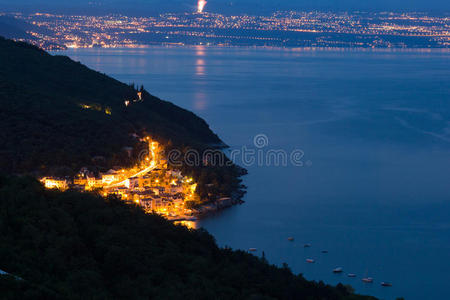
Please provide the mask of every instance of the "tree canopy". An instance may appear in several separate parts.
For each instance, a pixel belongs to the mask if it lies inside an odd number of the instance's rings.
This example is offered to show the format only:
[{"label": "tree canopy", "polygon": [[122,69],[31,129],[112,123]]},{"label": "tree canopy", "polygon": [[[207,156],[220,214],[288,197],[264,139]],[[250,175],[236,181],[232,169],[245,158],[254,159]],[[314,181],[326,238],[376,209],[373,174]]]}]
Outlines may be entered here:
[{"label": "tree canopy", "polygon": [[[44,175],[71,175],[82,167],[88,167],[105,171],[115,166],[131,166],[139,159],[140,145],[136,136],[149,135],[168,147],[179,149],[194,149],[200,152],[215,145],[224,145],[217,135],[212,132],[206,122],[194,114],[171,103],[154,97],[141,86],[137,88],[132,84],[128,85],[93,70],[65,56],[53,56],[38,48],[28,44],[0,38],[0,169],[9,173],[30,173]],[[220,178],[220,185],[216,187],[220,194],[229,196],[242,187],[239,178],[242,174],[242,170],[231,164],[217,168],[202,166],[184,166],[183,171],[189,175],[194,176],[199,185],[199,190],[205,199],[208,193],[206,187],[211,179]],[[133,155],[129,156],[129,148],[135,148]]]},{"label": "tree canopy", "polygon": [[0,285],[3,299],[204,299],[375,299],[352,294],[343,286],[332,287],[320,282],[309,282],[300,275],[294,275],[287,266],[280,268],[268,264],[264,258],[260,258],[245,252],[218,247],[213,237],[203,230],[194,230],[175,225],[159,216],[146,214],[137,206],[128,205],[113,197],[106,199],[93,194],[70,191],[62,192],[44,189],[35,179],[27,177],[0,177],[0,268],[24,280],[18,280],[8,276],[0,276]]}]

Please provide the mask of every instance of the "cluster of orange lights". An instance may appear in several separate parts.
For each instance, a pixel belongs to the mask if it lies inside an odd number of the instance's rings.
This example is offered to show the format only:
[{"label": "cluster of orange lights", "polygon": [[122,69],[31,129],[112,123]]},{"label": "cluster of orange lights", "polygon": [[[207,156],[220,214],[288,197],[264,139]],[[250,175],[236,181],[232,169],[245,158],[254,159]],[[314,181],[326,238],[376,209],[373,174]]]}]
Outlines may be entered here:
[{"label": "cluster of orange lights", "polygon": [[176,219],[180,216],[185,216],[191,213],[190,209],[185,208],[185,201],[195,200],[197,196],[195,194],[197,185],[192,178],[181,175],[180,171],[168,169],[167,162],[163,159],[161,154],[163,150],[161,146],[158,142],[153,141],[149,136],[141,140],[148,144],[148,154],[133,168],[118,170],[110,170],[99,177],[96,177],[87,172],[81,173],[71,181],[67,179],[62,179],[47,177],[40,179],[46,188],[53,189],[66,190],[70,188],[82,189],[90,191],[97,190],[102,196],[107,196],[111,194],[117,195],[125,201],[133,202],[143,206],[146,211],[159,213]]}]

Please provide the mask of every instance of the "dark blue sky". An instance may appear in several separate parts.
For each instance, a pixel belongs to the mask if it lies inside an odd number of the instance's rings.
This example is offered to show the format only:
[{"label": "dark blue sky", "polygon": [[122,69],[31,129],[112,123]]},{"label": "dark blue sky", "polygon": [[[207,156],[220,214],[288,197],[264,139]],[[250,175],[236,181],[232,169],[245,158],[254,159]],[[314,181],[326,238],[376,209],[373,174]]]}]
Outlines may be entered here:
[{"label": "dark blue sky", "polygon": [[[209,0],[206,9],[208,11],[231,13],[254,13],[269,12],[274,10],[301,9],[338,10],[411,10],[447,12],[450,11],[450,1],[446,0]],[[0,0],[0,6],[8,10],[21,10],[25,9],[34,11],[39,10],[66,10],[71,9],[91,11],[118,11],[126,13],[144,13],[170,11],[186,11],[193,10],[196,4],[197,0]]]}]

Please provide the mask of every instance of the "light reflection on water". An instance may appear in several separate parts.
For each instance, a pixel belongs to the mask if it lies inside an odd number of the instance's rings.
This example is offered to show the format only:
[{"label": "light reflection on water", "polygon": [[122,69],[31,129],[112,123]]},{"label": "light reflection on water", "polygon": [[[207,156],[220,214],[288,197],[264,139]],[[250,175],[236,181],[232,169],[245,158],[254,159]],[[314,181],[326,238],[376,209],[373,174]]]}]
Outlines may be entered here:
[{"label": "light reflection on water", "polygon": [[204,58],[205,54],[205,46],[195,46],[195,53],[197,57],[195,64],[196,68],[195,69],[195,75],[199,77],[199,80],[194,84],[196,85],[194,93],[194,106],[197,111],[203,111],[207,109],[208,100],[207,99],[207,95],[205,91],[205,81],[201,78],[206,75],[206,63]]},{"label": "light reflection on water", "polygon": [[202,59],[197,59],[196,62],[196,75],[201,76],[202,76],[206,75],[205,70],[205,61]]}]

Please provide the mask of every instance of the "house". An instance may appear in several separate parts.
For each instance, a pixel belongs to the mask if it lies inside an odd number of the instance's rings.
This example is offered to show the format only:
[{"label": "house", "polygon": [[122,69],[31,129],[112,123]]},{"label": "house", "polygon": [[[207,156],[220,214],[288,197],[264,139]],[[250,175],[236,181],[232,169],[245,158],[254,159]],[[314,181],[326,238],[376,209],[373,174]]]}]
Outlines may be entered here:
[{"label": "house", "polygon": [[104,185],[108,185],[112,183],[113,182],[118,180],[118,172],[114,170],[110,169],[107,173],[102,174],[102,182]]},{"label": "house", "polygon": [[125,181],[125,186],[129,189],[135,189],[139,188],[139,178],[137,177],[133,177],[128,179]]},{"label": "house", "polygon": [[169,190],[170,193],[173,194],[178,194],[183,192],[183,187],[181,186],[171,186]]},{"label": "house", "polygon": [[177,170],[169,170],[166,173],[168,176],[173,177],[178,179],[182,179],[183,175],[182,177],[181,171]]},{"label": "house", "polygon": [[95,177],[87,177],[86,190],[90,190],[96,188],[101,188],[102,186],[102,179],[99,179]]},{"label": "house", "polygon": [[78,177],[73,180],[73,184],[76,185],[85,186],[87,183],[87,179],[82,177]]},{"label": "house", "polygon": [[149,197],[145,198],[144,198],[140,200],[140,204],[147,212],[147,210],[149,211],[153,210],[153,198]]},{"label": "house", "polygon": [[41,180],[41,181],[47,189],[52,189],[67,190],[68,188],[68,183],[66,179],[53,178],[49,177],[46,177]]}]

